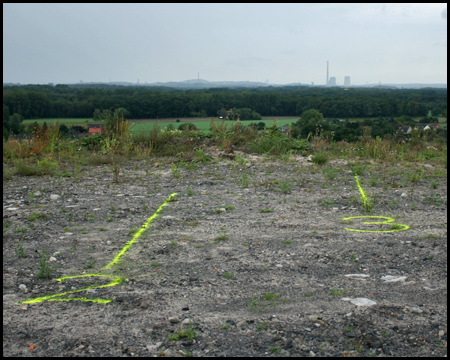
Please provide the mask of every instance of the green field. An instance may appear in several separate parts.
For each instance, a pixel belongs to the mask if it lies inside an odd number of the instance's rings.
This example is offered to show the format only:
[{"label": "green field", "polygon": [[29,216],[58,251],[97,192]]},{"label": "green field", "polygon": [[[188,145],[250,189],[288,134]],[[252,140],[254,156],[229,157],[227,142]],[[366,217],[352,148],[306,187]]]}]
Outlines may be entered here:
[{"label": "green field", "polygon": [[47,123],[47,125],[54,125],[58,120],[60,125],[64,124],[68,127],[73,126],[83,126],[87,128],[87,124],[93,122],[92,118],[66,118],[64,119],[29,119],[23,120],[23,124],[28,125],[26,124],[31,124],[35,122],[42,125],[42,124]]},{"label": "green field", "polygon": [[[210,124],[209,118],[206,118],[201,121],[194,121],[200,119],[194,119],[191,121],[184,119],[180,122],[175,122],[175,119],[167,120],[165,119],[156,123],[154,119],[147,122],[140,120],[139,119],[131,129],[133,133],[144,132],[148,132],[154,129],[155,125],[165,128],[171,124],[176,130],[181,124],[189,122],[193,123],[199,131],[210,132],[209,128]],[[23,121],[24,124],[28,124],[36,122],[41,125],[45,122],[49,125],[54,125],[58,120],[60,125],[64,124],[69,127],[74,125],[79,126],[83,126],[87,128],[87,124],[95,121],[90,118],[71,118],[69,119],[28,119]],[[244,126],[248,126],[251,122],[255,123],[264,122],[268,128],[274,123],[275,119],[268,119],[266,120],[246,120],[241,122]],[[292,118],[288,119],[279,119],[277,123],[278,127],[296,122],[299,118]],[[447,118],[440,117],[439,120],[441,126],[446,125]],[[362,121],[366,118],[351,118],[350,121]],[[231,127],[232,122],[227,120],[225,124]],[[417,122],[420,118],[414,118]]]},{"label": "green field", "polygon": [[[171,124],[176,130],[181,124],[189,122],[188,121],[178,122],[178,123],[173,121],[165,122],[162,121],[157,123],[153,122],[145,123],[140,122],[135,124],[132,128],[132,132],[147,132],[153,130],[156,124],[162,128],[165,128]],[[210,121],[191,121],[200,131],[209,132]],[[241,122],[244,126],[248,126],[249,124],[254,123],[264,122],[266,125],[266,127],[269,127],[273,124],[275,120],[246,120]],[[278,120],[278,127],[295,122],[299,119],[297,117],[292,119],[284,119]],[[234,122],[230,121],[226,121],[225,124],[231,126]]]}]

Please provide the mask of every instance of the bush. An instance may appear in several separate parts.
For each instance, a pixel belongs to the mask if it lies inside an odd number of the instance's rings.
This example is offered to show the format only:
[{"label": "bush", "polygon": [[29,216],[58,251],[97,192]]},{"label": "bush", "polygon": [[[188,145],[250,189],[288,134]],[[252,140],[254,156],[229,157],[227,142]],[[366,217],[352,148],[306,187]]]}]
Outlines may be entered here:
[{"label": "bush", "polygon": [[184,131],[197,130],[197,126],[196,128],[195,124],[188,122],[189,123],[184,123],[180,125],[179,124],[178,130]]},{"label": "bush", "polygon": [[312,159],[313,163],[317,164],[318,165],[323,165],[327,163],[329,158],[328,157],[327,153],[323,152],[317,152],[313,155]]},{"label": "bush", "polygon": [[295,139],[289,138],[282,134],[281,132],[277,131],[266,135],[255,141],[248,144],[247,148],[250,152],[270,154],[278,155],[290,153],[300,153],[306,150],[311,148],[311,144],[307,140],[303,139]]}]

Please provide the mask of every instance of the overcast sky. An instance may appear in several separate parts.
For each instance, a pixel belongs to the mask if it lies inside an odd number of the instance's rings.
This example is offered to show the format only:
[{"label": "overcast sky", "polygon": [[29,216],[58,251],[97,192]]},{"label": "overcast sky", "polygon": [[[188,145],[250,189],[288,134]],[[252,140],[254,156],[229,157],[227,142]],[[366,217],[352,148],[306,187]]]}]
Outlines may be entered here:
[{"label": "overcast sky", "polygon": [[326,82],[326,64],[329,60],[329,76],[335,76],[338,85],[343,85],[344,76],[350,76],[352,84],[359,85],[375,83],[447,83],[447,4],[435,4],[3,4],[3,82],[30,84],[124,81],[145,83],[188,80],[200,78],[210,81],[258,81],[273,84],[299,83],[320,85]]}]

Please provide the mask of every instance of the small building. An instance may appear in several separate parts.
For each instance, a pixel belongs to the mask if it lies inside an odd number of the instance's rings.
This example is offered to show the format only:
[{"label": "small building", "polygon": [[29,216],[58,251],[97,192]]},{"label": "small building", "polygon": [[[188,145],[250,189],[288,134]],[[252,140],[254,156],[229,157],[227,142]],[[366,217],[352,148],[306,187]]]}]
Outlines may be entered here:
[{"label": "small building", "polygon": [[431,129],[435,130],[442,129],[443,129],[439,124],[435,123],[429,125]]},{"label": "small building", "polygon": [[404,125],[399,127],[399,131],[400,131],[404,134],[410,134],[412,130],[411,126],[407,125]]},{"label": "small building", "polygon": [[103,129],[103,124],[88,124],[89,133],[90,135],[101,134]]}]

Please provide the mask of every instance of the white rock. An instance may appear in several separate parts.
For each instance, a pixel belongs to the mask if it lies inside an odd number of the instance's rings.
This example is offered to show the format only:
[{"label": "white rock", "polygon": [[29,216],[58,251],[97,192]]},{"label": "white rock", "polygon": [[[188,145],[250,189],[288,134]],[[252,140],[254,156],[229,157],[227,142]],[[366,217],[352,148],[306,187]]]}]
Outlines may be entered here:
[{"label": "white rock", "polygon": [[386,282],[404,282],[406,280],[407,276],[401,276],[387,275],[382,277],[381,276],[381,281],[382,280]]},{"label": "white rock", "polygon": [[184,325],[188,325],[192,323],[192,320],[188,318],[187,318],[183,320],[182,323]]},{"label": "white rock", "polygon": [[10,207],[5,209],[8,211],[14,211],[20,209],[17,207]]},{"label": "white rock", "polygon": [[55,194],[51,194],[50,196],[50,200],[58,200],[60,197],[60,195]]},{"label": "white rock", "polygon": [[402,193],[401,196],[402,197],[407,197],[407,194],[406,193]]},{"label": "white rock", "polygon": [[43,194],[39,191],[36,191],[34,194],[34,196],[40,196]]},{"label": "white rock", "polygon": [[345,274],[344,276],[352,278],[366,278],[370,276],[366,274],[365,274]]},{"label": "white rock", "polygon": [[168,318],[170,319],[168,319],[170,323],[176,323],[180,322],[180,319],[178,317],[174,316],[170,317]]},{"label": "white rock", "polygon": [[342,299],[340,300],[349,301],[353,304],[359,306],[372,306],[376,304],[376,302],[366,298],[340,298]]},{"label": "white rock", "polygon": [[443,337],[445,333],[444,330],[439,330],[439,334],[438,332],[439,337]]},{"label": "white rock", "polygon": [[111,245],[113,243],[109,240],[105,243],[107,243],[107,245]]},{"label": "white rock", "polygon": [[54,262],[58,260],[53,256],[52,255],[49,259],[49,261]]},{"label": "white rock", "polygon": [[26,293],[27,292],[27,288],[26,285],[22,284],[19,285],[19,290],[21,290],[25,292]]}]

